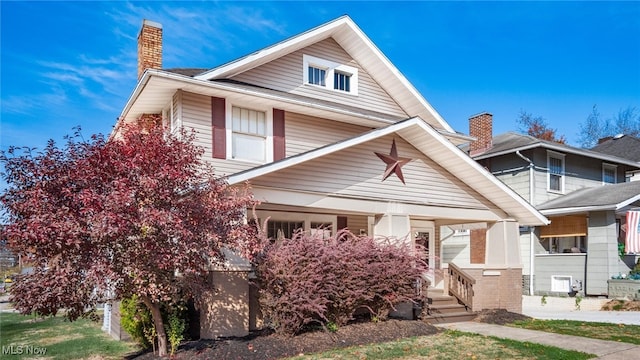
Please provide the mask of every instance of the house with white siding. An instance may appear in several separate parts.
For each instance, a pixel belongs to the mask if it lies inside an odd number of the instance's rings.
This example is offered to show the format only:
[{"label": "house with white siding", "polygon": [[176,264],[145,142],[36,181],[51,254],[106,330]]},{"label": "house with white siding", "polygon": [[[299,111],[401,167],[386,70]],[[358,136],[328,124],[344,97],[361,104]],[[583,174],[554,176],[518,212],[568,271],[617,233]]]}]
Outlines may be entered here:
[{"label": "house with white siding", "polygon": [[[636,139],[628,137],[624,142],[606,138],[607,143],[590,150],[577,148],[516,133],[492,134],[493,116],[489,113],[480,113],[469,118],[470,133],[476,140],[462,147],[474,159],[504,183],[527,200],[552,222],[547,226],[533,226],[521,227],[520,248],[522,252],[523,276],[523,293],[533,295],[576,296],[574,295],[608,296],[608,281],[612,276],[628,273],[640,257],[636,247],[626,243],[626,220],[630,211],[640,210],[640,182],[631,181],[631,174],[640,172],[640,162],[632,156],[638,152]],[[443,261],[457,258],[455,253],[453,257],[444,257]],[[473,232],[469,240],[473,247],[474,239]],[[451,244],[445,242],[445,248]]]},{"label": "house with white siding", "polygon": [[[231,185],[250,183],[255,197],[261,202],[256,211],[260,220],[268,219],[269,237],[289,237],[295,229],[333,232],[346,228],[357,234],[396,238],[400,241],[422,242],[428,249],[430,287],[452,296],[472,311],[491,308],[503,308],[517,312],[521,311],[521,263],[518,227],[544,225],[549,221],[525,200],[457,147],[471,138],[454,130],[347,15],[334,20],[244,57],[211,69],[162,69],[162,25],[145,20],[139,36],[139,82],[121,112],[118,123],[133,122],[159,116],[170,131],[183,128],[196,130],[198,144],[206,149],[204,156]],[[253,291],[248,282],[251,270],[239,258],[226,268],[211,271],[216,290],[207,295],[209,307],[201,309],[200,326],[202,338],[226,335],[243,335],[260,325]],[[451,231],[470,228],[483,234],[483,241],[470,250],[475,261],[441,263],[441,244]]]}]

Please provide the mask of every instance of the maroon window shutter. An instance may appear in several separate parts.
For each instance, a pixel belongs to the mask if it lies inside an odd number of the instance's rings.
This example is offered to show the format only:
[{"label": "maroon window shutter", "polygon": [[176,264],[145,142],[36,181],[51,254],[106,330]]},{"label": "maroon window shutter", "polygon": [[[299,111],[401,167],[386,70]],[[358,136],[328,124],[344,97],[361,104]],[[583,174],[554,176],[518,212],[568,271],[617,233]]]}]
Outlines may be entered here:
[{"label": "maroon window shutter", "polygon": [[285,158],[286,154],[285,135],[285,121],[284,116],[285,114],[284,110],[278,109],[273,109],[273,131],[274,161],[280,160]]},{"label": "maroon window shutter", "polygon": [[337,219],[337,226],[338,230],[341,230],[347,228],[347,217],[345,216],[338,216]]},{"label": "maroon window shutter", "polygon": [[225,115],[226,111],[225,106],[225,98],[211,97],[212,130],[212,154],[213,158],[226,159],[226,135],[225,126],[226,122]]}]

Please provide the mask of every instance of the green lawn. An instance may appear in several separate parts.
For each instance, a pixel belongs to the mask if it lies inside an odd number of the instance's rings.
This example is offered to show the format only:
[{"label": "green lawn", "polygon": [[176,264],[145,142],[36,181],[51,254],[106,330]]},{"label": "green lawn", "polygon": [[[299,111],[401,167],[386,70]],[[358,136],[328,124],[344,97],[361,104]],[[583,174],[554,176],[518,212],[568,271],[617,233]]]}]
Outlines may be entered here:
[{"label": "green lawn", "polygon": [[[0,313],[0,344],[2,348],[0,358],[22,358],[26,356],[31,358],[62,359],[120,359],[125,355],[138,350],[135,344],[114,340],[100,329],[101,324],[82,319],[73,322],[69,322],[60,317],[42,319],[13,313]],[[296,357],[295,359],[476,359],[592,359],[593,355],[530,343],[489,337],[456,331],[446,331],[435,335],[403,339],[392,342],[355,347]],[[640,326],[557,320],[528,320],[514,323],[509,326],[608,340],[640,344]]]},{"label": "green lawn", "polygon": [[640,326],[632,325],[617,324],[590,322],[563,320],[540,320],[532,319],[524,321],[517,321],[509,325],[510,326],[555,333],[578,336],[611,341],[616,341],[640,345]]},{"label": "green lawn", "polygon": [[126,354],[137,350],[137,346],[131,343],[113,340],[109,335],[101,331],[101,324],[84,319],[80,319],[73,322],[66,321],[60,317],[51,317],[43,319],[12,313],[0,313],[0,358],[5,359],[29,357],[34,358],[42,357],[49,359],[120,359]]},{"label": "green lawn", "polygon": [[443,360],[472,359],[566,359],[577,360],[594,358],[594,355],[524,342],[520,342],[449,330],[435,335],[410,338],[386,343],[352,347],[315,354],[299,356],[290,359],[365,359],[369,360],[378,359],[439,359]]}]

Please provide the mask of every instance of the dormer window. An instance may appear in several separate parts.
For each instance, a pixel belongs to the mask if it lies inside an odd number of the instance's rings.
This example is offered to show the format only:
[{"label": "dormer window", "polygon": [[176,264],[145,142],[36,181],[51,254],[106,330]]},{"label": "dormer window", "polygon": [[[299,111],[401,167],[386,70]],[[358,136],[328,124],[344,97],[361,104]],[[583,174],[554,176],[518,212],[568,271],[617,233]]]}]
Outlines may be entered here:
[{"label": "dormer window", "polygon": [[310,84],[322,86],[326,86],[326,70],[313,66],[309,66],[308,69],[308,83]]},{"label": "dormer window", "polygon": [[358,69],[354,67],[342,64],[308,55],[303,55],[303,64],[304,84],[323,88],[332,91],[357,95],[358,85]]},{"label": "dormer window", "polygon": [[337,71],[335,71],[334,74],[334,89],[343,91],[350,92],[350,85],[351,75]]}]

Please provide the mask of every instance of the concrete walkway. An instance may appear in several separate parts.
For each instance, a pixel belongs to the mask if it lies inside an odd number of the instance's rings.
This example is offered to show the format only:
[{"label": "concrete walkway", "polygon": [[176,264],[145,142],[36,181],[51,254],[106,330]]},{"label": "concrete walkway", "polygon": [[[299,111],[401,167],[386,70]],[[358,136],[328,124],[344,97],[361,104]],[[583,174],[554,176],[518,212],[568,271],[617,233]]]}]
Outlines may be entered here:
[{"label": "concrete walkway", "polygon": [[551,346],[593,354],[604,360],[621,360],[640,359],[640,346],[626,343],[593,339],[589,338],[558,334],[532,330],[516,328],[498,325],[475,322],[458,322],[460,323],[442,324],[437,324],[438,327],[496,337],[541,344]]},{"label": "concrete walkway", "polygon": [[[525,341],[593,354],[604,360],[621,360],[640,359],[640,346],[619,342],[609,341],[516,328],[498,325],[475,322],[460,322],[449,324],[437,324],[438,327],[521,341]],[[577,309],[575,298],[545,297],[544,302],[541,296],[523,296],[523,314],[534,318],[541,319],[573,320],[591,322],[603,322],[619,324],[640,325],[640,312],[608,311],[599,311],[603,304],[610,300],[603,298],[585,298],[580,301],[580,310]]]},{"label": "concrete walkway", "polygon": [[600,311],[601,306],[610,300],[603,298],[583,298],[580,302],[580,309],[576,309],[576,303],[575,298],[546,297],[543,305],[542,296],[523,296],[522,308],[522,313],[528,316],[538,319],[547,319],[570,320],[594,322],[600,322],[631,325],[640,325],[640,312],[636,311]]}]

